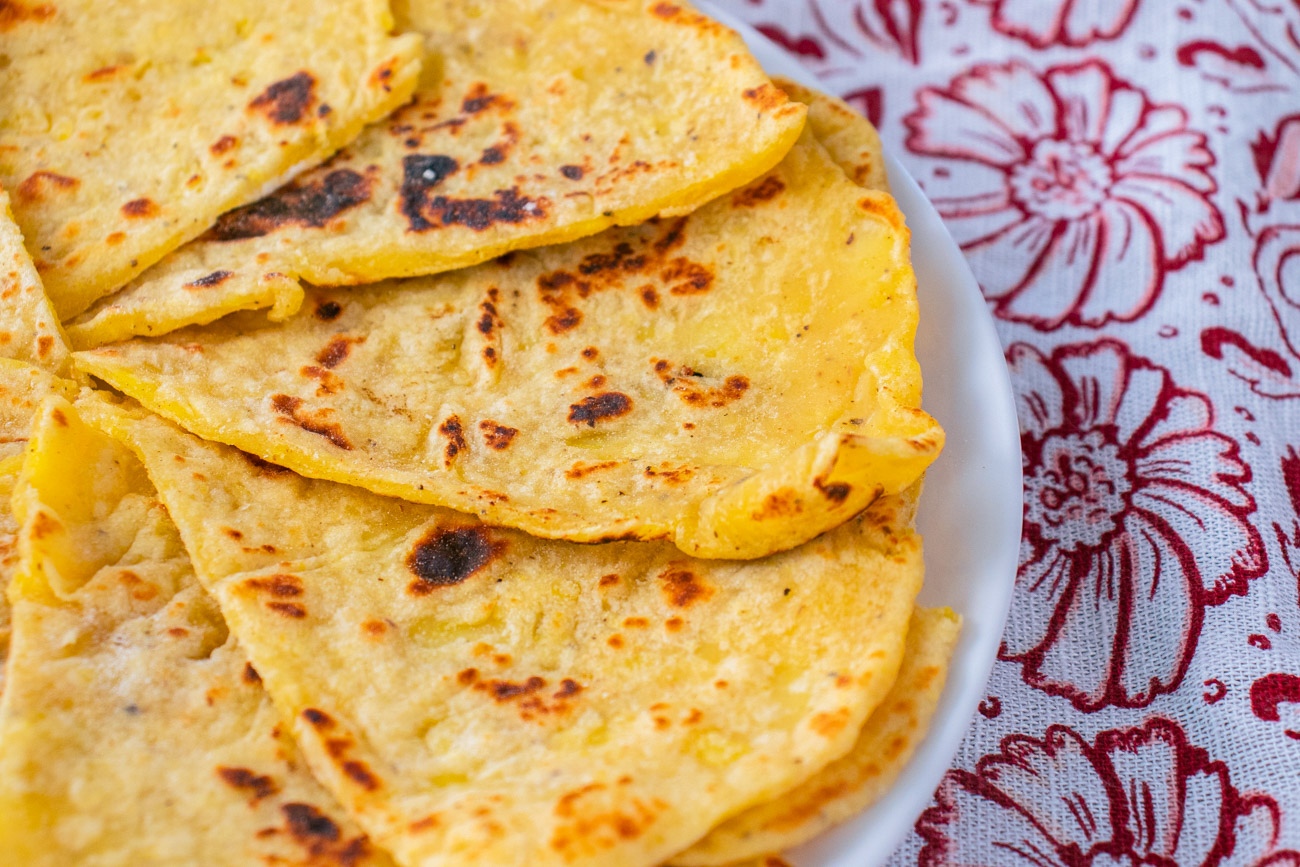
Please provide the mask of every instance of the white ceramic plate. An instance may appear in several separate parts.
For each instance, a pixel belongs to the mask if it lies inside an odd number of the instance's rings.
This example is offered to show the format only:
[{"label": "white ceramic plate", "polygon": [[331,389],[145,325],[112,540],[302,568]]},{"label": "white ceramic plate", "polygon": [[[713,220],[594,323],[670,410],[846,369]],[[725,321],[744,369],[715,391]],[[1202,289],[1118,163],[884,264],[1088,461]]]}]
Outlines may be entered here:
[{"label": "white ceramic plate", "polygon": [[[929,732],[896,785],[884,798],[860,816],[785,856],[800,867],[873,867],[884,862],[900,843],[930,800],[982,698],[1007,616],[1017,564],[1022,512],[1022,477],[1018,427],[1005,359],[984,301],[960,251],[919,187],[896,160],[885,154],[891,189],[908,220],[920,305],[920,323],[916,348],[925,379],[925,407],[947,431],[946,449],[928,474],[917,521],[925,538],[926,582],[920,598],[923,605],[949,605],[963,617],[963,630],[943,697]],[[699,0],[700,8],[738,31],[767,71],[817,87],[816,79],[781,49],[753,29],[705,1]]]}]

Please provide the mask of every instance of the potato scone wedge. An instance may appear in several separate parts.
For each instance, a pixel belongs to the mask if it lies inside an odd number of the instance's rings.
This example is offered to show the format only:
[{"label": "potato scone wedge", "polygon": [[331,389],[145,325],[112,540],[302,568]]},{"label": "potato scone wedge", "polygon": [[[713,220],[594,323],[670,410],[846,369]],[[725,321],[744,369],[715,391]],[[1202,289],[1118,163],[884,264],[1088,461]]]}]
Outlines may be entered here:
[{"label": "potato scone wedge", "polygon": [[8,194],[0,187],[0,357],[22,361],[60,375],[67,375],[70,371],[69,349],[63,332],[24,243],[21,232],[14,221]]},{"label": "potato scone wedge", "polygon": [[938,456],[944,432],[921,407],[921,375],[912,349],[918,310],[906,226],[891,196],[855,185],[807,132],[776,169],[744,188],[681,218],[617,229],[567,245],[525,252],[472,269],[351,289],[313,290],[299,313],[276,325],[253,313],[203,326],[75,354],[76,365],[205,438],[225,442],[311,477],[342,481],[408,500],[446,506],[546,538],[574,540],[670,539],[688,555],[713,558],[753,558],[796,546],[857,514],[877,497],[901,492]]},{"label": "potato scone wedge", "polygon": [[724,818],[789,789],[850,749],[865,718],[882,699],[896,676],[921,567],[919,539],[899,526],[895,498],[800,549],[751,563],[690,560],[666,544],[575,545],[487,527],[467,516],[300,476],[225,446],[200,440],[157,417],[99,405],[101,421],[139,450],[208,587],[277,702],[294,715],[294,730],[311,766],[375,841],[404,865],[654,865],[684,848]]},{"label": "potato scone wedge", "polygon": [[134,453],[80,420],[71,405],[57,396],[46,402],[37,420],[14,502],[23,524],[19,533],[19,561],[9,594],[13,604],[14,635],[8,687],[0,708],[0,844],[6,862],[26,867],[186,865],[392,866],[387,856],[375,849],[308,773],[285,724],[265,693],[258,676],[226,628],[214,601],[201,588],[174,525]]},{"label": "potato scone wedge", "polygon": [[960,620],[950,609],[918,609],[913,613],[901,668],[889,694],[868,719],[851,751],[799,786],[762,805],[740,813],[715,828],[704,839],[670,860],[679,867],[761,867],[763,855],[800,845],[834,825],[847,820],[879,799],[898,779],[927,730],[942,692],[951,658],[960,630]]},{"label": "potato scone wedge", "polygon": [[863,187],[888,192],[889,187],[882,146],[878,131],[869,121],[841,99],[802,85],[788,78],[778,77],[773,81],[790,98],[808,106],[807,127],[852,180]]},{"label": "potato scone wedge", "polygon": [[[408,0],[394,5],[400,27],[424,36],[425,70],[416,98],[324,165],[261,201],[226,214],[203,239],[180,250],[71,326],[72,340],[82,348],[120,339],[124,328],[138,334],[156,334],[272,300],[252,291],[268,273],[288,274],[319,285],[357,284],[469,266],[516,249],[559,243],[660,215],[679,215],[752,180],[777,163],[799,135],[806,109],[772,85],[736,34],[681,3],[656,0]],[[185,288],[200,276],[224,272],[235,276],[201,292]]]},{"label": "potato scone wedge", "polygon": [[[0,458],[0,587],[7,587],[18,559],[17,546],[18,523],[10,506],[10,499],[21,470],[22,453]],[[3,694],[6,676],[6,666],[12,630],[12,617],[7,598],[0,594],[0,695]]]},{"label": "potato scone wedge", "polygon": [[[21,361],[0,357],[0,695],[4,690],[11,631],[11,610],[2,589],[8,586],[18,559],[17,536],[19,525],[11,507],[11,496],[22,468],[24,451],[35,414],[43,400],[50,395],[76,396],[77,384]],[[27,341],[15,341],[22,345],[29,345]]]},{"label": "potato scone wedge", "polygon": [[172,0],[163,4],[152,0],[24,2],[7,2],[0,51],[7,59],[0,72],[0,183],[13,194],[13,209],[58,315],[66,319],[120,287],[164,255],[209,228],[222,212],[256,199],[306,167],[313,166],[409,98],[419,73],[420,39],[388,36],[393,23],[387,0],[338,0],[325,4],[296,0]]},{"label": "potato scone wedge", "polygon": [[0,694],[4,689],[5,667],[10,635],[10,609],[2,590],[7,587],[17,558],[16,543],[17,523],[10,506],[10,497],[22,464],[22,455],[36,409],[47,395],[58,392],[71,397],[76,391],[76,385],[66,378],[71,372],[70,356],[66,340],[13,218],[6,192],[0,187]]}]

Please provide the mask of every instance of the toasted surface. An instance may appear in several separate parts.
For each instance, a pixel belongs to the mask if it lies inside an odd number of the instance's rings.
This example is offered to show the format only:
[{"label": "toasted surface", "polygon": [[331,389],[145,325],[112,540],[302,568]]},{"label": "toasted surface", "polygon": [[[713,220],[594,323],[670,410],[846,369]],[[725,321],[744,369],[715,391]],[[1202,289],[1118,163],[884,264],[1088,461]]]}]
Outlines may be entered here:
[{"label": "toasted surface", "polygon": [[804,86],[792,80],[781,77],[773,81],[791,99],[808,106],[807,127],[852,180],[863,187],[889,192],[889,187],[881,142],[878,132],[870,122],[841,99]]},{"label": "toasted surface", "polygon": [[[17,542],[18,522],[11,509],[10,499],[22,465],[22,454],[15,454],[0,459],[0,586],[7,587],[18,559]],[[11,635],[11,612],[7,599],[0,595],[0,696],[4,692],[6,667]]]},{"label": "toasted surface", "polygon": [[[320,285],[354,284],[465,267],[516,249],[555,244],[652,217],[685,213],[753,179],[775,165],[798,137],[806,110],[771,84],[737,35],[681,3],[652,0],[495,0],[489,4],[451,0],[407,0],[393,4],[400,27],[425,36],[425,70],[416,99],[371,129],[327,164],[260,202],[225,215],[207,236],[170,256],[110,302],[149,311],[156,301],[139,304],[130,297],[179,294],[191,274],[223,270],[244,274],[264,267]],[[137,319],[135,333],[152,334],[215,317],[211,312],[180,321],[175,305]],[[78,325],[77,344],[88,347],[120,338],[120,334],[97,323],[95,311]],[[205,293],[202,303],[225,312],[235,307],[222,298],[234,285]]]},{"label": "toasted surface", "polygon": [[889,690],[902,655],[903,635],[921,576],[919,539],[898,527],[897,501],[889,497],[862,517],[792,552],[750,563],[689,560],[664,544],[573,545],[485,527],[470,517],[302,477],[185,433],[161,418],[99,405],[98,415],[139,450],[207,585],[277,702],[295,715],[295,731],[312,767],[376,841],[405,865],[653,865],[697,839],[722,818],[792,787],[850,748],[864,719]]},{"label": "toasted surface", "polygon": [[7,862],[33,867],[77,865],[294,865],[298,867],[391,867],[307,772],[283,722],[225,626],[214,602],[199,586],[178,534],[134,454],[79,419],[71,405],[55,397],[40,414],[16,499],[23,520],[17,576],[9,591],[14,605],[14,637],[8,689],[0,716],[0,845]]},{"label": "toasted surface", "polygon": [[917,609],[913,612],[901,668],[891,690],[864,725],[852,750],[794,789],[765,804],[738,814],[711,831],[704,839],[670,860],[681,867],[706,867],[747,863],[766,854],[802,844],[832,826],[848,819],[879,799],[897,780],[926,731],[937,706],[960,629],[960,619],[949,609]]},{"label": "toasted surface", "polygon": [[74,383],[22,361],[0,357],[0,459],[21,454],[26,443],[34,414],[43,400],[51,393],[59,393],[68,396],[76,395],[76,387]]},{"label": "toasted surface", "polygon": [[108,297],[67,324],[67,337],[74,348],[87,348],[128,339],[136,335],[166,334],[189,325],[204,325],[238,311],[266,309],[269,321],[281,321],[299,310],[305,293],[298,281],[272,268],[263,266],[240,270],[197,268],[173,271],[169,281],[146,281],[131,290]]},{"label": "toasted surface", "polygon": [[22,233],[15,224],[7,193],[0,187],[0,357],[16,359],[60,375],[66,375],[70,370],[68,347],[58,321],[23,241]]},{"label": "toasted surface", "polygon": [[[0,590],[8,586],[18,558],[17,543],[18,522],[11,509],[11,496],[23,463],[23,456],[33,418],[42,401],[53,392],[71,398],[76,392],[75,384],[21,361],[0,357]],[[0,695],[4,691],[7,654],[10,642],[10,608],[4,594],[0,591]],[[27,340],[14,340],[17,345],[29,345]]]},{"label": "toasted surface", "polygon": [[324,5],[303,0],[175,0],[171,2],[67,0],[39,4],[8,2],[0,49],[7,59],[0,75],[0,183],[13,193],[13,208],[58,314],[66,319],[121,286],[165,254],[208,228],[222,212],[253,200],[297,170],[317,163],[409,97],[418,77],[419,38],[388,36],[392,18],[386,0],[341,0]]},{"label": "toasted surface", "polygon": [[751,558],[792,547],[854,516],[879,494],[895,494],[914,481],[940,450],[943,431],[920,407],[921,376],[911,347],[918,314],[906,226],[891,196],[854,185],[807,134],[768,176],[681,219],[661,220],[443,275],[349,289],[313,290],[299,312],[278,325],[257,316],[233,316],[210,325],[76,354],[77,365],[204,437],[232,444],[308,476],[341,481],[414,501],[448,506],[544,537],[584,541],[668,538],[694,556]]}]

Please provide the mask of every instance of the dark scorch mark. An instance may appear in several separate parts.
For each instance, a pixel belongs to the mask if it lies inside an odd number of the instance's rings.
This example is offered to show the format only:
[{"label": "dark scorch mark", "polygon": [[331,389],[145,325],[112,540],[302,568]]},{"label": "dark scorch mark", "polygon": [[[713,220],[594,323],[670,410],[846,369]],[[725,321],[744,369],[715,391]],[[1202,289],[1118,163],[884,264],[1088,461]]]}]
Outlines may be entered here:
[{"label": "dark scorch mark", "polygon": [[233,275],[233,272],[226,270],[217,270],[185,284],[184,288],[211,288],[219,285]]},{"label": "dark scorch mark", "polygon": [[216,770],[218,775],[227,785],[248,795],[250,805],[255,805],[261,800],[277,793],[279,788],[274,779],[267,775],[260,775],[249,769],[240,767],[218,767]]},{"label": "dark scorch mark", "polygon": [[445,451],[445,466],[450,468],[454,460],[460,452],[468,450],[468,444],[465,438],[463,426],[458,415],[451,415],[439,425],[439,431],[448,441]]},{"label": "dark scorch mark", "polygon": [[301,121],[314,100],[315,78],[307,71],[300,71],[291,77],[275,82],[249,103],[249,109],[260,112],[277,124],[295,124]]},{"label": "dark scorch mark", "polygon": [[329,342],[316,356],[316,362],[326,368],[333,369],[347,359],[353,345],[365,342],[365,337],[348,337],[341,335],[335,335]]},{"label": "dark scorch mark", "polygon": [[493,537],[487,529],[482,527],[463,527],[445,529],[434,527],[415,546],[406,559],[407,568],[418,578],[407,587],[413,595],[426,595],[438,587],[449,586],[461,583],[486,566],[504,551],[506,543]]},{"label": "dark scorch mark", "polygon": [[517,187],[495,191],[493,198],[454,198],[441,195],[429,197],[428,192],[434,184],[425,180],[427,170],[419,173],[417,182],[407,173],[401,192],[403,214],[407,217],[410,231],[421,232],[435,228],[459,225],[481,232],[498,224],[518,224],[545,217],[547,200],[521,196]]},{"label": "dark scorch mark", "polygon": [[266,198],[223,214],[205,236],[207,240],[226,242],[264,236],[286,225],[294,224],[314,228],[322,228],[340,214],[369,200],[371,193],[369,180],[359,173],[349,169],[340,169],[329,173],[322,178],[294,182]]},{"label": "dark scorch mark", "polygon": [[586,397],[579,403],[570,405],[568,420],[573,423],[585,423],[590,427],[594,427],[597,421],[618,417],[627,414],[632,409],[632,399],[626,395],[618,392],[606,392]]},{"label": "dark scorch mark", "polygon": [[508,448],[519,431],[518,429],[503,425],[491,420],[483,420],[479,426],[487,445],[494,450],[502,451]]},{"label": "dark scorch mark", "polygon": [[337,301],[329,300],[324,300],[317,303],[314,312],[314,316],[318,319],[326,322],[335,320],[341,315],[343,308]]},{"label": "dark scorch mark", "polygon": [[295,424],[304,430],[322,437],[344,450],[351,450],[352,446],[338,423],[322,421],[319,413],[310,413],[302,411],[302,399],[282,394],[272,396],[272,405],[275,411],[285,416]]},{"label": "dark scorch mark", "polygon": [[289,803],[282,806],[290,832],[296,839],[303,840],[311,839],[338,840],[342,833],[335,823],[314,806],[300,803]]}]

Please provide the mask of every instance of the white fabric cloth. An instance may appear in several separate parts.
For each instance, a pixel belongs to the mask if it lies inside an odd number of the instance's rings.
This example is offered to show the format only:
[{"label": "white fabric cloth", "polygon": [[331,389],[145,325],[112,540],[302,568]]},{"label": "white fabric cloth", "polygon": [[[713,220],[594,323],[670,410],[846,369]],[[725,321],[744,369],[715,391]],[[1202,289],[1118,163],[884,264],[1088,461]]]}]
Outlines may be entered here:
[{"label": "white fabric cloth", "polygon": [[999,662],[954,766],[893,863],[938,865],[1300,865],[1300,194],[1300,0],[722,0],[721,4],[785,47],[870,118],[929,195],[965,252],[998,324],[1016,389],[1025,455],[1025,529],[1015,598]]}]

